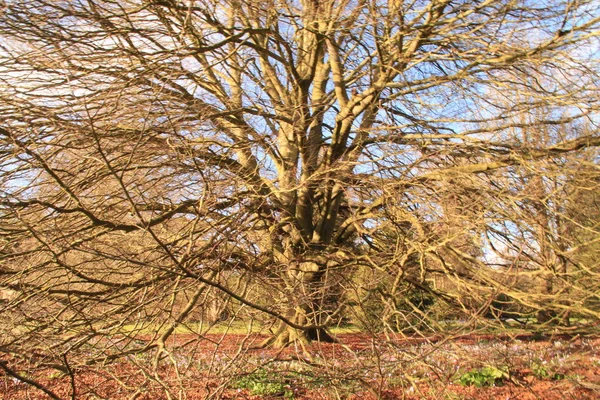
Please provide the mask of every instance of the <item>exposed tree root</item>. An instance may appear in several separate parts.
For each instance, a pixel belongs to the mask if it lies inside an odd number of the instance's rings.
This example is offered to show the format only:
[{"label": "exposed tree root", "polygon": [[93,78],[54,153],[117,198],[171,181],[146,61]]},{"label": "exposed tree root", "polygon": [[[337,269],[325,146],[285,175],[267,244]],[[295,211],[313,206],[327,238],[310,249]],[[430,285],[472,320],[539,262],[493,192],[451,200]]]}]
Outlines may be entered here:
[{"label": "exposed tree root", "polygon": [[273,335],[261,343],[260,347],[280,349],[294,345],[300,345],[304,350],[304,346],[314,341],[328,343],[338,343],[337,339],[331,335],[324,329],[311,329],[303,330],[292,328],[282,323],[279,328]]}]

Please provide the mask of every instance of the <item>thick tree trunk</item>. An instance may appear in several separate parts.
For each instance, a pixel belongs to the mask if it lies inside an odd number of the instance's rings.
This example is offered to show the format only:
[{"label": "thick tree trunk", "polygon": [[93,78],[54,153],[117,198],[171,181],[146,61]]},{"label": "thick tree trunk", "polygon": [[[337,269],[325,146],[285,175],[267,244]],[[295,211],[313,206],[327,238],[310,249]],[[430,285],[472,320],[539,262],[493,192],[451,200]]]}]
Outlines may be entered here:
[{"label": "thick tree trunk", "polygon": [[323,258],[319,264],[312,262],[303,262],[290,266],[286,284],[287,298],[289,307],[287,311],[283,309],[284,315],[289,322],[307,328],[301,329],[280,320],[272,337],[265,341],[262,345],[277,348],[282,348],[294,344],[305,344],[312,341],[331,342],[337,341],[322,326],[327,318],[328,310],[324,309],[329,303],[323,300],[328,293],[329,288],[324,278],[327,265],[327,260]]},{"label": "thick tree trunk", "polygon": [[[337,341],[334,337],[329,334],[325,328],[316,328],[298,329],[287,324],[281,320],[277,326],[276,330],[272,336],[262,343],[263,347],[283,348],[295,344],[299,344],[302,346],[313,341],[332,343]],[[308,326],[315,325],[317,321],[310,315],[315,315],[315,310],[308,310],[304,307],[298,307],[288,314],[287,318],[295,324]]]}]

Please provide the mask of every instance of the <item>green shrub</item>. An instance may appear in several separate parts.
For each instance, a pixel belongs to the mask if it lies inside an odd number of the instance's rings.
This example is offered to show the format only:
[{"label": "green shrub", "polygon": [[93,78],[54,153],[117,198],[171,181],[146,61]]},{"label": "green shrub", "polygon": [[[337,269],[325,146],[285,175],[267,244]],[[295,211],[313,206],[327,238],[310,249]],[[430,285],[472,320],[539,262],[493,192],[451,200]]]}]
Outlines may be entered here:
[{"label": "green shrub", "polygon": [[498,369],[498,368],[489,366],[480,369],[467,372],[460,376],[459,383],[464,386],[475,386],[480,387],[498,385],[502,384],[509,377],[507,368]]},{"label": "green shrub", "polygon": [[293,392],[281,381],[264,369],[260,369],[252,373],[240,377],[235,380],[233,387],[237,389],[245,389],[249,390],[250,394],[254,396],[282,396],[289,399],[293,398]]},{"label": "green shrub", "polygon": [[549,371],[543,364],[537,362],[533,362],[531,366],[533,374],[540,379],[561,380],[565,379],[565,375],[560,373],[554,372]]}]

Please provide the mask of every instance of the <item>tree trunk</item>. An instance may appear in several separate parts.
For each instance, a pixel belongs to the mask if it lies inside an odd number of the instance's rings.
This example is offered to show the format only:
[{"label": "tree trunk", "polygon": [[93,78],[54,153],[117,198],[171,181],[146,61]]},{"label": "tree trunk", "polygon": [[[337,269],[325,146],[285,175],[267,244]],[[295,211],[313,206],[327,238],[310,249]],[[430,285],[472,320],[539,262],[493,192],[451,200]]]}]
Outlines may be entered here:
[{"label": "tree trunk", "polygon": [[262,344],[269,347],[282,348],[296,343],[305,344],[313,341],[328,342],[336,342],[335,338],[329,334],[323,325],[327,318],[326,302],[323,301],[323,297],[327,292],[326,282],[324,282],[326,263],[320,264],[313,262],[303,262],[290,267],[286,284],[289,308],[287,313],[284,309],[284,315],[291,323],[306,327],[302,330],[283,321],[279,322],[273,335]]},{"label": "tree trunk", "polygon": [[[295,344],[303,345],[315,341],[331,343],[338,342],[335,338],[329,334],[325,328],[314,328],[300,329],[293,327],[282,321],[277,324],[277,328],[273,335],[263,342],[262,346],[266,347],[283,348]],[[315,318],[310,316],[315,314],[315,310],[307,310],[303,307],[299,307],[291,311],[286,317],[295,324],[308,326],[315,325]]]}]

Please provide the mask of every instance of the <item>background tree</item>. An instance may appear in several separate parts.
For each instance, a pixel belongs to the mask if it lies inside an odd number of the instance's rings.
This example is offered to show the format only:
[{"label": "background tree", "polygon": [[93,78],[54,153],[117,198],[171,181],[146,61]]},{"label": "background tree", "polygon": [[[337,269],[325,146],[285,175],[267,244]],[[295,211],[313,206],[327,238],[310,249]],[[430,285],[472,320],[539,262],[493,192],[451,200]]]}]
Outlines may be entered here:
[{"label": "background tree", "polygon": [[[162,350],[174,328],[189,319],[208,291],[218,290],[233,301],[275,319],[279,323],[267,344],[279,347],[300,340],[332,340],[326,329],[347,309],[343,295],[354,282],[351,275],[362,269],[383,270],[386,283],[392,278],[440,297],[442,291],[434,289],[442,278],[454,280],[446,300],[464,309],[460,294],[478,288],[488,294],[499,283],[478,246],[496,197],[514,194],[496,188],[504,170],[518,176],[532,164],[600,145],[597,127],[597,34],[600,21],[594,1],[381,1],[252,1],[98,0],[49,2],[34,0],[24,3],[3,0],[0,23],[0,57],[2,288],[10,292],[10,305],[2,311],[20,324],[8,327],[2,350],[24,355],[34,342],[43,343],[45,354],[53,360],[124,329],[164,327],[139,346],[130,335],[127,343],[99,348],[88,359],[112,358],[131,351]],[[591,127],[550,142],[535,140],[520,142],[506,132],[516,127],[530,131],[582,121]],[[526,101],[506,101],[495,96],[508,88],[522,93]],[[545,117],[516,122],[514,118],[541,110],[554,110]],[[512,212],[503,217],[510,236],[521,215]],[[259,284],[270,296],[257,299],[247,288]]]},{"label": "background tree", "polygon": [[[497,186],[507,192],[506,200],[498,203],[495,214],[496,218],[487,233],[497,243],[496,256],[504,260],[512,271],[505,274],[514,281],[521,276],[521,285],[509,289],[518,301],[537,312],[537,320],[540,324],[561,322],[568,325],[570,314],[586,308],[583,304],[596,295],[588,289],[597,268],[596,262],[578,262],[590,249],[581,235],[584,229],[596,238],[594,224],[588,217],[597,208],[594,198],[589,196],[589,190],[593,190],[596,173],[593,159],[597,157],[597,149],[589,149],[577,155],[563,155],[533,162],[516,170],[508,170],[504,186],[500,184],[501,180],[497,180]],[[520,140],[550,143],[587,130],[585,126],[573,125],[556,127],[529,132],[519,132]],[[595,314],[588,309],[586,313]]]}]

